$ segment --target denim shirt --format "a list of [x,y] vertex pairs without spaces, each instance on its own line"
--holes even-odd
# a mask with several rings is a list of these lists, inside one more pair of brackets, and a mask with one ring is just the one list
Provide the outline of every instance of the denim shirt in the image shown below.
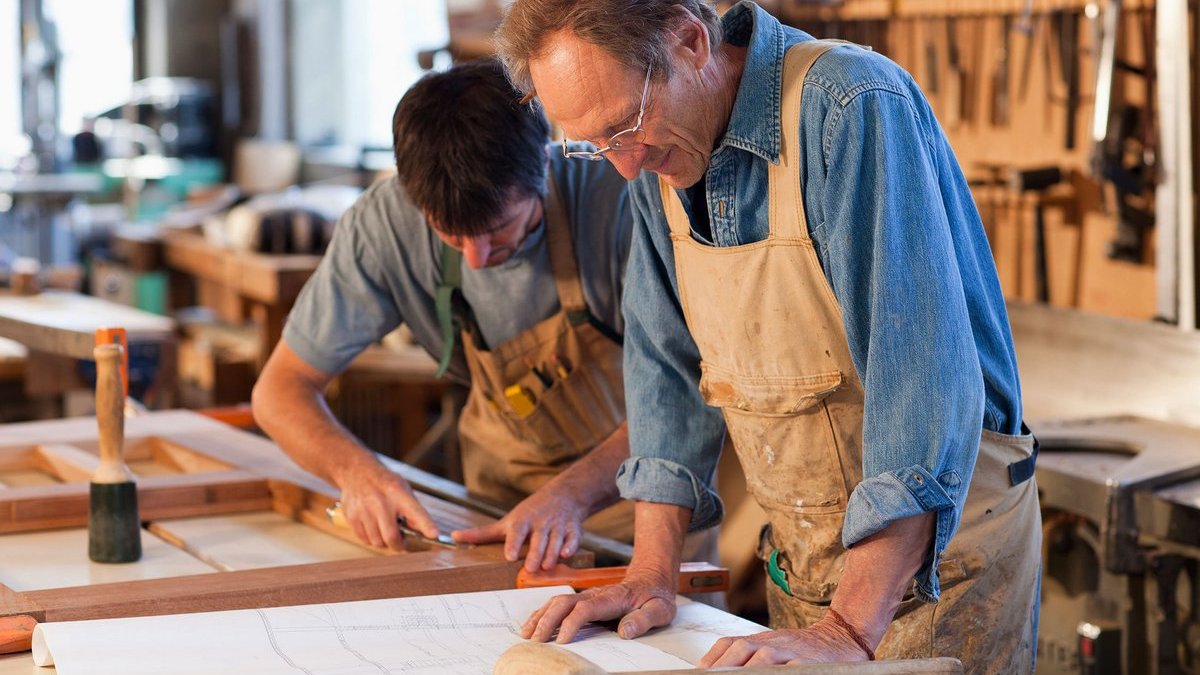
[[[940,593],[935,564],[958,526],[978,451],[981,429],[1016,435],[1022,423],[1018,374],[1005,305],[983,227],[960,167],[922,92],[907,73],[883,56],[850,45],[830,51],[813,66],[804,85],[800,125],[805,209],[822,268],[840,305],[850,352],[865,388],[862,481],[849,497],[842,538],[847,549],[896,520],[935,511],[934,545],[917,577],[918,596],[934,602]],[[711,484],[726,429],[720,410],[706,405],[699,394],[699,352],[686,327],[679,299],[673,252],[655,174],[644,173],[630,185],[635,223],[623,304],[626,323],[625,376],[631,455],[617,473],[621,495],[627,499],[673,504],[692,509],[692,531],[719,523],[724,510]],[[722,18],[726,41],[747,48],[747,57],[727,129],[714,151],[704,179],[713,242],[692,234],[713,246],[737,246],[763,240],[768,236],[767,162],[779,162],[782,65],[786,48],[811,36],[783,25],[756,5],[743,1]],[[678,191],[687,212],[692,213],[687,191]],[[798,332],[772,339],[797,339]]]

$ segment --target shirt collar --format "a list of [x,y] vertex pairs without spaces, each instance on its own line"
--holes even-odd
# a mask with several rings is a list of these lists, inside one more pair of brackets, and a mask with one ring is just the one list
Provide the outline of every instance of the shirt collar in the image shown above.
[[733,45],[748,47],[746,59],[728,125],[719,146],[732,146],[758,155],[772,163],[778,163],[781,139],[781,100],[783,63],[786,49],[786,36],[782,25],[758,5],[747,0],[743,0],[726,12],[722,18],[723,40]]

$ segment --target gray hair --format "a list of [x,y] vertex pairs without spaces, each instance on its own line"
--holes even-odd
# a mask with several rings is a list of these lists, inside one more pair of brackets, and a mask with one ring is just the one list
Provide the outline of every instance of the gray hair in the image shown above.
[[528,61],[539,56],[549,34],[566,28],[583,40],[600,48],[631,69],[644,70],[653,65],[655,78],[670,75],[669,42],[663,34],[678,26],[687,11],[707,27],[710,48],[715,52],[720,43],[722,34],[719,15],[707,0],[515,0],[495,34],[497,50],[514,87],[528,96],[534,91]]

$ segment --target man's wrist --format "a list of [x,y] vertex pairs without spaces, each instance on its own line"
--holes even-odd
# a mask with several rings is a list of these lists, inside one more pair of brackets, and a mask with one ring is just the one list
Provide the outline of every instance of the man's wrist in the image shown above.
[[838,613],[834,608],[830,607],[827,612],[824,618],[835,630],[844,635],[861,649],[869,661],[873,661],[876,659],[873,647],[862,631],[853,625]]

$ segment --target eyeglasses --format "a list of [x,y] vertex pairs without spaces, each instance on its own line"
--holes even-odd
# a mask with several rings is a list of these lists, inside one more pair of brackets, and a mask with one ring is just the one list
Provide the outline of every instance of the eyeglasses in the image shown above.
[[647,100],[648,86],[652,71],[652,64],[648,67],[644,82],[640,105],[635,125],[628,129],[619,132],[610,137],[606,145],[595,151],[569,151],[567,145],[568,141],[564,139],[562,143],[563,155],[568,158],[583,159],[591,161],[601,161],[609,151],[621,151],[642,143],[645,137],[645,131],[642,126]]

